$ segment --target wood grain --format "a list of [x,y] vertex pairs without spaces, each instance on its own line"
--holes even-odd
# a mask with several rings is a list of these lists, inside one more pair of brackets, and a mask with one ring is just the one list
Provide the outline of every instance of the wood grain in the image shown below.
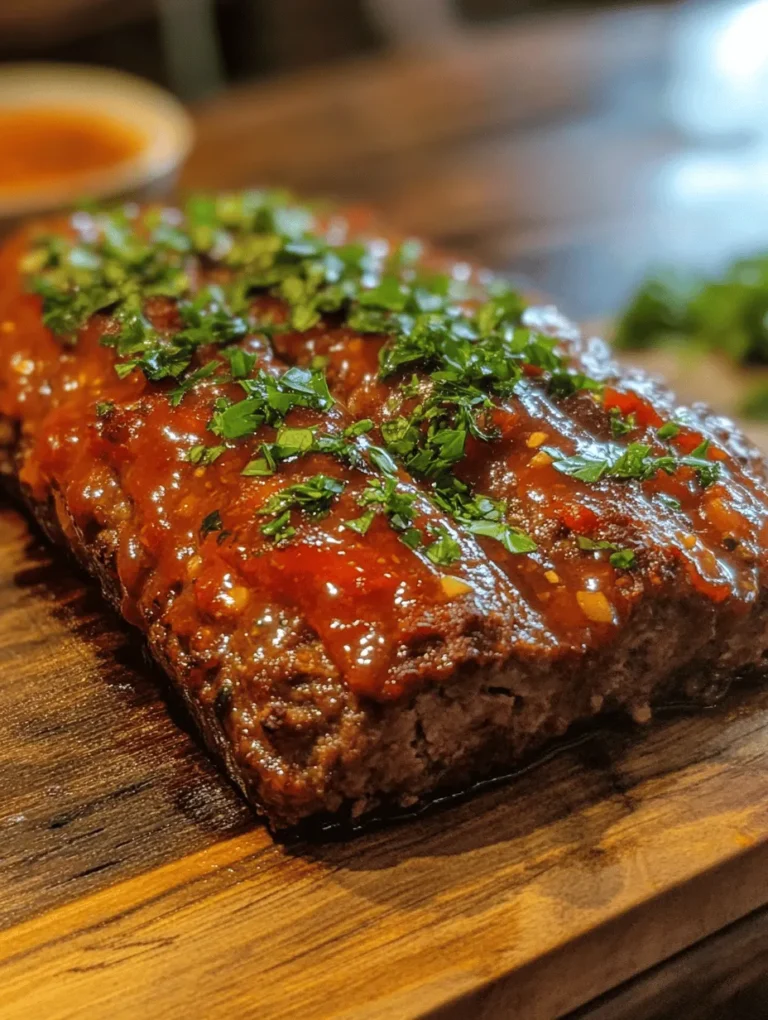
[[405,1017],[442,1009],[445,1016],[468,1016],[466,996],[475,996],[472,1015],[548,1018],[564,1012],[768,901],[767,691],[743,689],[710,715],[669,717],[642,734],[620,725],[570,748],[509,783],[447,809],[346,843],[282,845],[257,825],[169,713],[131,648],[131,636],[91,603],[78,578],[33,545],[21,520],[9,511],[0,518],[0,653],[10,682],[3,685],[3,808],[2,917],[8,929],[0,936],[0,967],[5,1017],[185,1015]]
[[69,569],[65,560],[48,549],[15,511],[6,508],[0,515],[0,705],[0,828],[3,848],[0,857],[0,922],[5,926],[216,841],[250,823],[250,814],[191,738],[174,720],[184,721],[178,709],[168,708],[158,697],[158,675],[144,658],[136,638],[111,615],[90,582]]
[[569,1016],[568,1020],[667,1020],[671,1017],[683,1016],[688,1020],[763,1020],[768,993],[768,910],[763,908],[661,965],[603,997],[585,1009]]

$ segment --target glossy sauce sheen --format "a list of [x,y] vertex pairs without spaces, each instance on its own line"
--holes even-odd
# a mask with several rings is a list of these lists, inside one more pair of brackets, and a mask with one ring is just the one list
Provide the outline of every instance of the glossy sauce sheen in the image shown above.
[[115,166],[137,155],[145,143],[143,136],[136,130],[111,118],[83,110],[52,109],[32,107],[18,110],[0,110],[0,192],[22,192]]
[[[283,464],[273,477],[245,477],[240,473],[262,442],[275,439],[272,427],[227,445],[226,453],[204,468],[184,459],[192,445],[214,441],[207,429],[216,395],[243,396],[235,383],[193,389],[176,409],[169,404],[167,384],[150,384],[138,370],[119,380],[114,371],[115,354],[99,340],[114,327],[108,316],[95,316],[72,346],[63,346],[41,323],[41,299],[25,293],[16,267],[28,240],[22,236],[4,250],[0,264],[0,415],[20,424],[23,437],[20,479],[35,502],[53,498],[63,530],[87,544],[101,528],[114,535],[123,614],[139,627],[166,626],[211,669],[234,647],[259,678],[284,670],[301,634],[317,635],[329,670],[360,695],[388,701],[428,681],[418,669],[409,669],[409,649],[450,632],[464,643],[467,663],[501,665],[512,657],[560,658],[609,645],[645,599],[687,595],[702,608],[718,604],[739,615],[755,604],[765,583],[766,495],[762,478],[723,447],[719,431],[699,415],[682,428],[672,445],[683,454],[711,438],[709,456],[721,462],[720,480],[703,489],[689,467],[642,482],[609,480],[589,484],[557,472],[542,445],[572,453],[611,438],[609,408],[635,414],[639,426],[631,438],[664,450],[654,431],[676,412],[670,396],[640,376],[620,379],[601,344],[583,342],[571,325],[547,310],[528,310],[528,323],[559,338],[573,360],[609,382],[600,399],[585,391],[559,401],[549,396],[533,372],[494,412],[499,439],[473,445],[456,472],[480,491],[507,501],[511,522],[534,537],[538,550],[525,556],[508,553],[498,542],[472,536],[430,504],[427,483],[399,476],[407,490],[422,493],[416,527],[438,523],[461,544],[461,560],[441,568],[405,546],[383,516],[377,516],[366,535],[357,535],[342,524],[360,513],[356,500],[368,476],[325,454],[311,454]],[[300,333],[278,333],[273,347],[257,335],[243,342],[271,372],[324,355],[337,407],[326,414],[300,408],[287,417],[288,426],[320,425],[330,434],[365,416],[379,423],[392,414],[393,383],[378,380],[378,351],[384,340],[328,324]],[[277,546],[262,534],[258,509],[277,490],[322,472],[348,483],[325,517],[311,519],[294,511],[295,538]],[[631,571],[611,566],[608,554],[581,550],[574,539],[579,535],[633,550],[637,559]],[[153,299],[147,312],[169,334],[178,327],[172,302]],[[438,661],[428,680],[446,681],[463,661]],[[216,510],[224,531],[202,535],[201,521]],[[114,401],[115,411],[103,418],[95,412],[97,401]],[[482,627],[493,636],[478,649],[472,633]],[[199,352],[200,364],[219,354],[209,347]],[[658,495],[674,496],[681,509],[670,509]]]

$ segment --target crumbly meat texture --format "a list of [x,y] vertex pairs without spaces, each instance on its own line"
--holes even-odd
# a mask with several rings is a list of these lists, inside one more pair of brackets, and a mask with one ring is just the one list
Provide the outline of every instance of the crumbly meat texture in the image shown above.
[[[386,424],[411,412],[431,385],[428,367],[409,363],[410,390],[403,390],[403,374],[382,380],[378,357],[389,336],[357,331],[331,314],[302,329],[261,330],[252,325],[230,344],[251,355],[249,370],[279,377],[289,369],[323,364],[334,405],[294,404],[280,423],[257,422],[245,436],[211,435],[211,420],[243,395],[235,378],[209,375],[176,400],[169,397],[179,378],[152,380],[138,368],[117,376],[113,309],[93,313],[67,343],[40,322],[44,303],[18,267],[33,242],[29,231],[10,243],[0,257],[0,410],[4,424],[2,467],[50,535],[68,545],[131,624],[138,626],[196,720],[208,744],[249,800],[279,828],[317,814],[348,812],[357,817],[384,804],[411,805],[438,789],[461,787],[517,760],[578,721],[618,708],[645,722],[653,702],[682,697],[706,700],[749,666],[763,668],[768,641],[765,587],[767,477],[763,458],[733,424],[699,407],[681,411],[666,388],[638,372],[620,372],[600,341],[586,340],[552,309],[528,309],[518,326],[557,342],[572,376],[583,373],[600,385],[554,394],[544,373],[524,374],[512,392],[493,398],[491,439],[471,438],[454,475],[474,493],[485,493],[534,549],[521,553],[455,517],[433,499],[434,482],[398,465],[397,486],[407,496],[419,548],[408,546],[392,514],[376,513],[364,533],[347,526],[359,518],[372,484],[384,484],[369,460],[354,463],[322,448],[284,459],[272,474],[248,474],[248,464],[284,428],[341,437],[362,420],[371,422],[367,437],[385,448]],[[557,457],[633,441],[664,457],[675,443],[676,468],[645,476],[582,478],[557,470]],[[264,534],[265,507],[288,486],[307,486],[321,476],[336,486],[317,515],[293,504],[288,510],[289,538]],[[143,311],[165,343],[180,332],[177,301],[164,295],[148,297]],[[280,323],[286,301],[256,290],[251,313]],[[65,237],[94,235],[94,222],[83,218],[51,229]],[[189,370],[222,361],[216,346],[199,346]],[[198,290],[214,270],[201,258],[188,272]],[[450,555],[426,555],[437,536],[450,543]],[[208,464],[189,451],[222,446]],[[702,483],[701,459],[718,469]],[[671,421],[679,423],[672,439],[658,434]]]

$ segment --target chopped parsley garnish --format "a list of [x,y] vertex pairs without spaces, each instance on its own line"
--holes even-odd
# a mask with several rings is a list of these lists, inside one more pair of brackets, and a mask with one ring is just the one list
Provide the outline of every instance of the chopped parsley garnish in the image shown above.
[[458,542],[450,536],[446,529],[443,528],[439,530],[437,539],[426,548],[425,552],[430,561],[436,565],[443,566],[450,566],[461,558],[461,548]]
[[605,475],[611,463],[606,457],[590,453],[578,454],[567,456],[557,449],[544,446],[543,450],[553,459],[555,468],[562,473],[588,483],[597,482]]
[[324,453],[333,456],[352,467],[361,468],[367,463],[363,453],[363,447],[355,441],[372,430],[375,425],[371,419],[363,419],[349,425],[341,434],[331,435],[316,432],[312,452]]
[[368,433],[374,428],[374,422],[370,419],[360,419],[355,422],[346,428],[343,434],[345,438],[355,438]]
[[[361,514],[343,523],[350,530],[364,536],[378,514],[385,518],[404,543],[440,566],[459,558],[460,545],[444,527],[434,526],[427,537],[415,525],[417,495],[397,482],[403,469],[423,485],[423,498],[476,538],[497,540],[510,554],[534,552],[535,540],[511,523],[507,503],[474,491],[453,473],[474,443],[497,441],[510,404],[529,387],[541,388],[553,399],[603,391],[603,384],[574,367],[556,339],[525,327],[522,296],[502,281],[492,280],[481,295],[477,285],[420,266],[420,245],[407,241],[386,258],[372,244],[334,243],[317,230],[312,212],[278,191],[249,192],[190,198],[180,219],[156,209],[142,212],[131,206],[109,212],[92,212],[81,237],[39,237],[21,263],[31,290],[42,297],[44,323],[68,345],[93,315],[104,314],[101,343],[115,352],[115,370],[120,379],[140,371],[150,383],[162,383],[171,406],[178,407],[193,390],[214,388],[208,429],[217,440],[195,444],[185,458],[199,467],[214,463],[231,442],[248,441],[253,447],[242,475],[255,478],[276,475],[282,463],[312,454],[326,454],[355,469],[375,473],[359,498]],[[341,432],[290,423],[289,414],[300,407],[324,413],[335,405],[324,373],[329,359],[323,355],[279,373],[266,369],[246,342],[256,336],[266,342],[285,331],[306,332],[328,322],[380,337],[379,378],[392,381],[393,392],[376,442],[366,437],[375,427],[370,418],[355,422]],[[703,487],[717,479],[720,465],[709,460],[707,442],[685,457],[670,451],[656,457],[645,443],[613,443],[568,456],[547,447],[557,470],[583,481],[643,479],[689,466]],[[292,513],[325,514],[345,483],[323,473],[275,494],[257,513],[270,518],[260,527],[264,535],[280,542],[293,536]],[[611,430],[614,441],[637,429],[636,418],[611,410]],[[222,531],[217,511],[205,518],[201,532]],[[679,427],[670,421],[656,432],[661,440],[673,440]],[[200,267],[227,282],[196,285]],[[256,435],[264,426],[274,430],[274,439]],[[96,414],[107,414],[112,402],[101,402]],[[626,561],[628,550],[612,550]]]
[[634,551],[626,549],[619,549],[611,554],[609,560],[611,564],[615,569],[628,570],[632,568],[635,563],[636,555]]
[[602,540],[593,540],[586,536],[576,536],[578,545],[580,549],[588,551],[616,550],[618,547],[613,542]]
[[438,506],[445,511],[456,521],[475,536],[489,538],[500,542],[507,551],[514,554],[523,554],[535,551],[537,547],[535,542],[524,532],[506,523],[507,506],[504,501],[493,499],[485,495],[472,494],[467,486],[453,476],[442,485],[434,490],[433,497]]
[[366,535],[376,515],[375,509],[370,509],[358,517],[343,522],[344,527],[356,532],[361,535]]
[[313,429],[307,428],[293,428],[284,425],[278,432],[274,443],[263,443],[260,448],[261,456],[250,461],[241,473],[247,476],[266,476],[274,474],[279,462],[288,460],[308,452],[314,448],[315,440]]
[[705,440],[688,455],[681,457],[679,463],[695,470],[700,484],[705,488],[715,483],[720,478],[720,466],[718,462],[707,459],[707,453],[711,444],[709,440]]
[[650,445],[640,443],[629,443],[608,466],[608,474],[612,477],[626,480],[631,479],[645,480],[654,477],[660,470],[669,473],[673,473],[676,466],[674,458],[667,455],[653,456]]
[[638,427],[635,414],[633,412],[626,416],[622,415],[618,408],[615,407],[610,409],[610,417],[611,433],[614,438],[618,438],[631,432]]
[[238,347],[232,347],[226,348],[221,352],[229,362],[231,375],[233,379],[245,379],[250,375],[257,359],[256,353],[250,353]]
[[299,455],[312,449],[314,442],[314,435],[311,428],[295,428],[284,426],[278,432],[273,452],[276,459],[284,460]]
[[382,436],[388,449],[397,456],[407,456],[417,447],[419,440],[419,433],[406,417],[399,417],[396,419],[383,422],[381,426]]
[[230,439],[237,439],[253,433],[266,421],[266,416],[263,402],[257,398],[246,398],[240,401],[234,402],[224,396],[216,399],[214,406],[214,413],[208,427],[215,435]]
[[567,456],[557,449],[546,447],[545,451],[553,458],[555,468],[562,473],[586,482],[592,483],[606,477],[628,480],[633,479],[644,481],[653,478],[660,470],[671,475],[681,466],[693,468],[702,487],[707,487],[719,477],[719,463],[708,460],[706,456],[710,441],[705,441],[689,455],[678,457],[672,454],[654,456],[649,445],[641,443],[631,443],[622,448],[614,446],[594,447],[582,453]]
[[215,401],[213,414],[209,427],[214,434],[229,439],[238,439],[253,433],[264,424],[276,425],[281,423],[290,410],[299,407],[307,407],[319,410],[326,410],[334,403],[322,372],[309,369],[293,368],[276,377],[261,368],[254,377],[240,380],[240,385],[247,395],[241,401],[234,401],[227,397],[220,397]]
[[665,493],[656,493],[654,497],[670,509],[678,511],[682,509],[682,505],[679,500]]
[[[361,468],[365,466],[366,460],[362,448],[354,441],[374,427],[370,418],[353,423],[337,436],[320,433],[313,427],[297,428],[284,426],[279,429],[275,441],[271,443],[262,443],[260,447],[260,456],[250,461],[241,473],[247,476],[266,476],[274,474],[280,462],[309,453],[326,453],[354,467]],[[370,447],[374,457],[377,448]]]
[[223,530],[223,525],[219,510],[214,510],[207,515],[202,521],[200,527],[200,536],[202,540],[210,533]]
[[660,427],[657,431],[658,438],[664,440],[670,440],[676,438],[680,432],[680,426],[671,420]]
[[214,446],[207,446],[204,444],[197,444],[189,449],[186,458],[188,462],[197,465],[209,465],[215,462],[225,451],[226,447],[222,445]]
[[444,526],[429,527],[436,536],[432,542],[426,542],[422,533],[415,525],[417,511],[415,505],[419,498],[418,493],[406,491],[400,487],[395,477],[372,478],[358,498],[359,505],[367,510],[360,516],[344,522],[344,526],[362,535],[367,533],[377,513],[383,514],[391,526],[398,534],[402,542],[412,549],[422,549],[429,560],[436,565],[450,565],[460,558],[461,549],[457,541],[450,536]]
[[621,547],[614,543],[604,540],[593,540],[585,536],[577,536],[577,544],[581,550],[597,552],[607,550],[611,551],[609,561],[614,568],[627,570],[634,566],[636,555],[634,551]]
[[[390,524],[411,547],[422,544],[422,535],[414,526],[416,511],[414,505],[418,498],[417,493],[405,491],[399,487],[396,477],[389,476],[370,479],[358,499],[359,506],[381,512],[387,517]],[[403,536],[408,536],[407,541]]]
[[291,516],[290,510],[286,510],[281,513],[276,515],[272,520],[261,526],[261,532],[264,536],[272,539],[276,542],[280,542],[287,541],[295,535],[296,530],[290,523]]
[[105,417],[110,415],[115,410],[115,405],[113,401],[98,401],[95,406],[96,415],[99,417]]
[[334,499],[344,490],[345,482],[319,473],[305,482],[287,486],[270,497],[263,506],[256,511],[259,516],[272,516],[272,520],[261,526],[262,534],[277,541],[283,541],[293,536],[295,529],[290,523],[292,510],[297,509],[315,518],[326,513]]
[[391,476],[397,472],[397,464],[384,449],[374,445],[368,445],[368,455],[371,462],[375,467],[385,475]]
[[185,376],[182,382],[173,389],[169,391],[168,396],[172,406],[176,407],[181,403],[185,395],[201,381],[212,377],[219,367],[218,363],[212,361]]
[[250,460],[243,469],[241,474],[247,477],[267,477],[275,474],[277,467],[277,462],[273,454],[273,444],[264,443],[261,447],[261,456]]

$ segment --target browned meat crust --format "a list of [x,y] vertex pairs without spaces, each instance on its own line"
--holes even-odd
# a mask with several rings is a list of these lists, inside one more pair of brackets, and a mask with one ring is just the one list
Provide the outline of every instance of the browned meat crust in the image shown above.
[[[274,491],[275,480],[241,475],[259,443],[234,441],[205,469],[188,461],[191,443],[204,439],[214,402],[233,382],[192,390],[178,407],[169,406],[167,384],[148,381],[138,371],[113,379],[115,351],[101,342],[115,328],[109,315],[95,315],[73,346],[62,346],[40,323],[40,300],[26,294],[15,265],[29,243],[27,235],[8,246],[1,260],[0,327],[5,331],[0,408],[6,428],[1,462],[48,533],[71,548],[121,613],[140,628],[216,754],[249,800],[279,828],[318,813],[348,810],[356,817],[384,803],[410,805],[439,788],[462,786],[515,761],[580,720],[618,708],[645,722],[655,701],[682,697],[706,700],[747,667],[763,668],[768,641],[765,583],[766,492],[764,460],[732,423],[713,417],[702,406],[681,414],[668,390],[637,372],[621,374],[601,343],[582,341],[573,326],[546,310],[528,311],[528,325],[559,340],[572,371],[586,371],[616,403],[582,389],[555,401],[534,376],[495,405],[500,432],[461,466],[466,483],[504,500],[509,518],[538,545],[531,557],[509,554],[498,544],[464,530],[429,502],[429,482],[399,473],[429,531],[453,534],[462,558],[445,566],[411,552],[383,518],[351,542],[343,568],[326,554],[352,517],[371,471],[315,450],[283,467],[289,481],[301,484],[322,472],[347,487],[326,516],[306,522],[294,512],[297,537],[283,545],[265,538],[254,512]],[[308,330],[276,334],[269,351],[256,335],[239,342],[273,372],[323,356],[337,405],[330,413],[300,406],[286,419],[293,428],[342,430],[365,416],[379,436],[398,382],[382,384],[369,366],[385,337],[366,337],[326,320]],[[693,468],[646,478],[581,480],[558,472],[539,448],[576,442],[610,442],[612,410],[619,409],[644,443],[672,418],[681,422],[682,454],[709,439],[720,475],[704,487]],[[374,635],[387,653],[373,670],[362,655]],[[151,313],[175,335],[174,307],[161,304]],[[219,515],[218,539],[197,526],[212,507]],[[610,551],[631,552],[632,570],[608,562]],[[274,439],[274,427],[262,425],[258,440]],[[347,644],[334,643],[341,627]]]

